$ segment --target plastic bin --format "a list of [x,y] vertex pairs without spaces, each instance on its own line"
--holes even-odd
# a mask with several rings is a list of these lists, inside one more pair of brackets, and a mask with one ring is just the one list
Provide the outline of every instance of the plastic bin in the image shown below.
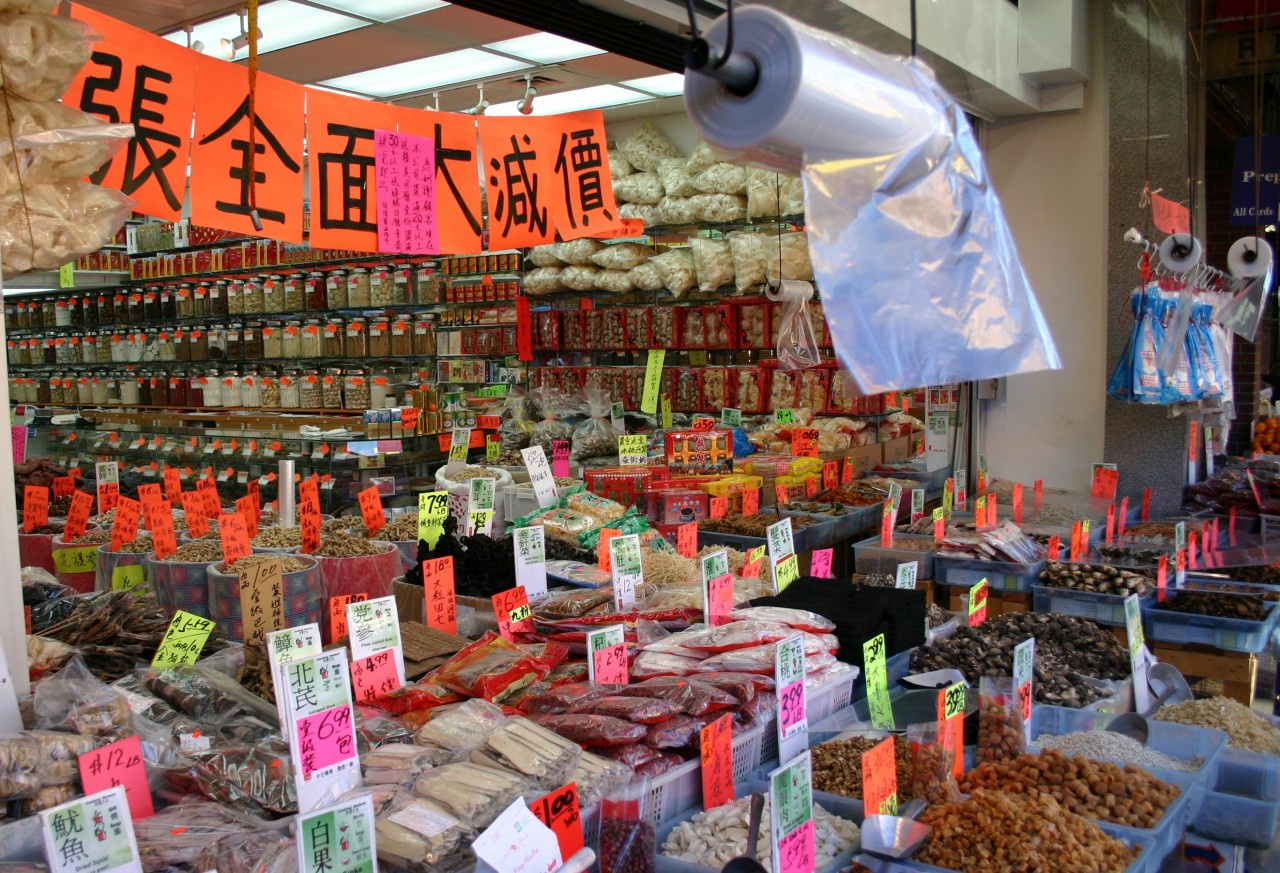
[[[718,871],[720,867],[707,867],[661,855],[663,845],[672,831],[681,823],[689,820],[702,811],[700,806],[693,806],[682,811],[677,815],[659,826],[657,836],[657,870],[661,873],[705,873],[709,871]],[[861,802],[829,794],[814,792],[813,802],[833,814],[856,823],[861,826],[863,819]],[[817,868],[816,873],[834,873],[849,866],[861,845],[859,839],[830,863]],[[770,790],[768,782],[738,782],[735,794],[739,798],[752,793],[766,793]]]
[[[1124,596],[1085,591],[1054,586],[1034,585],[1034,608],[1036,612],[1061,614],[1086,618],[1105,625],[1125,626]],[[1150,604],[1152,596],[1140,598],[1139,603],[1144,608]]]
[[[907,690],[890,688],[890,701],[897,730],[903,730],[909,725],[935,722],[937,718],[937,690],[917,689]],[[868,700],[864,697],[854,701],[852,705],[835,713],[828,718],[810,727],[812,733],[836,733],[851,730],[873,730]],[[972,696],[966,709],[966,714],[977,710],[977,694]]]
[[940,554],[934,557],[934,578],[937,583],[952,587],[970,588],[985,577],[991,590],[1022,592],[1029,592],[1047,563],[1043,560],[1026,564],[998,561],[990,561],[968,558],[947,557]]
[[1204,836],[1254,848],[1269,848],[1275,840],[1280,819],[1280,757],[1227,747],[1219,758],[1220,766],[1216,781],[1211,785],[1205,801],[1192,823],[1192,830]]
[[154,551],[145,556],[145,576],[152,581],[157,600],[168,615],[173,616],[179,609],[209,619],[207,567],[214,562],[181,562],[157,560]]
[[[889,657],[887,661],[888,684],[891,689],[895,687],[901,679],[908,675],[910,667],[911,650],[907,649]],[[851,699],[855,700],[866,697],[865,677],[859,674],[853,686]],[[813,730],[812,722],[809,729]]]
[[836,516],[806,513],[784,509],[781,514],[785,517],[805,517],[818,523],[823,529],[824,536],[822,543],[809,546],[809,548],[824,548],[842,540],[858,536],[863,528],[867,513],[853,509],[847,514]]
[[112,590],[114,572],[117,567],[134,566],[144,566],[144,578],[150,579],[146,566],[146,553],[118,552],[112,552],[110,542],[99,547],[95,579],[95,590],[99,592]]
[[55,556],[62,550],[95,549],[91,552],[86,553],[85,557],[92,557],[92,568],[76,571],[61,572],[56,569],[56,559],[54,574],[59,582],[70,587],[79,593],[93,593],[96,587],[97,561],[99,553],[94,544],[90,543],[64,543],[62,534],[53,535],[51,543],[51,557]]
[[[510,486],[502,493],[505,503],[506,519],[510,522],[535,512],[540,508],[533,485],[527,482]],[[578,485],[572,486],[559,486],[556,491],[558,497],[562,497]]]
[[[821,523],[793,530],[793,541],[796,554],[826,547],[831,544],[830,536],[834,526],[829,522]],[[753,537],[699,530],[698,535],[699,549],[709,545],[717,545],[730,546],[743,552],[767,544],[765,537]]]
[[[694,759],[686,762],[649,781],[647,811],[647,819],[655,828],[693,807],[700,807],[702,801],[701,760]],[[766,732],[771,730],[776,738],[776,728],[771,723],[755,727],[733,737],[734,769],[735,784],[741,784],[765,762],[762,758],[762,747]]]
[[[880,538],[878,534],[874,537],[855,543],[853,547],[856,573],[895,575],[899,564],[915,562],[917,566],[917,580],[933,579],[934,573],[934,549],[920,550],[901,548],[886,548],[880,545]],[[893,541],[933,542],[932,536],[925,536],[895,533]]]
[[[294,627],[310,623],[323,624],[326,604],[319,566],[320,559],[307,555],[293,555],[294,559],[304,565],[303,569],[282,574],[281,603],[285,627]],[[244,633],[240,595],[240,578],[238,572],[226,573],[222,561],[207,566],[209,615],[218,623],[219,631],[230,640],[243,641]]]
[[[1125,873],[1157,873],[1161,868],[1165,855],[1159,854],[1153,837],[1142,830],[1126,828],[1108,823],[1095,821],[1099,828],[1109,835],[1141,849],[1141,854],[1125,869]],[[895,873],[899,870],[920,871],[924,873],[950,873],[950,868],[941,868],[910,859],[905,859],[888,866],[876,866],[872,868],[877,873]]]
[[1151,607],[1144,609],[1146,638],[1154,641],[1181,644],[1194,643],[1208,645],[1228,651],[1259,653],[1266,647],[1276,618],[1276,604],[1270,604],[1265,620],[1255,621],[1196,615]]

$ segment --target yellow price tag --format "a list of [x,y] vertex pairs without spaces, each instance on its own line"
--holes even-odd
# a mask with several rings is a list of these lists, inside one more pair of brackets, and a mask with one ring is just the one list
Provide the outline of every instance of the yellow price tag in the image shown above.
[[792,554],[778,562],[775,566],[774,573],[777,590],[781,594],[788,586],[798,579],[800,575],[797,556]]
[[517,623],[525,620],[531,617],[531,608],[528,604],[524,604],[509,612],[511,623]]
[[433,547],[443,533],[443,524],[449,513],[448,493],[443,491],[420,494],[419,499],[418,528],[418,540],[425,540]]
[[75,275],[75,262],[70,262],[59,267],[59,284],[61,288],[73,288],[75,285],[74,273]]
[[949,720],[954,717],[963,715],[965,711],[967,700],[966,688],[963,682],[958,682],[945,689],[943,713],[943,720]]
[[662,427],[670,430],[673,426],[673,419],[670,395],[664,392],[661,397],[661,415]]
[[152,663],[153,667],[161,668],[175,665],[194,664],[198,659],[201,651],[215,625],[213,620],[179,610],[175,614],[162,639]]
[[113,568],[111,582],[112,590],[130,590],[137,587],[145,582],[144,569],[141,565],[126,565]]
[[867,691],[870,714],[874,726],[881,730],[894,730],[895,726],[888,685],[885,635],[881,633],[863,644]]
[[[459,462],[466,463],[469,450],[470,432],[470,428],[456,428],[453,432],[453,439],[451,439],[450,448],[448,458],[449,462]],[[463,436],[466,438],[459,438]]]
[[490,439],[486,444],[486,462],[493,463],[499,459],[501,452],[501,444],[500,440],[494,439]]
[[634,465],[643,465],[648,459],[648,436],[644,434],[636,435],[619,435],[618,440],[619,464],[623,466]]
[[641,411],[648,414],[657,413],[659,396],[661,392],[662,371],[665,360],[665,349],[650,349],[648,355],[641,407]]
[[753,563],[762,560],[766,551],[766,545],[761,545],[750,550],[747,554],[746,563]]
[[59,549],[53,552],[53,558],[56,570],[61,573],[77,573],[92,572],[96,570],[99,545],[93,545],[84,547]]

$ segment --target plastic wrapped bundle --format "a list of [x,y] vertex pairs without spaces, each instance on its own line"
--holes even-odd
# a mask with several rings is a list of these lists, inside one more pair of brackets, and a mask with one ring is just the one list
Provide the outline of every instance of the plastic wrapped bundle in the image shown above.
[[661,201],[664,195],[664,187],[658,175],[653,172],[633,174],[613,181],[614,195],[621,201],[646,205],[656,205]]
[[74,182],[26,186],[25,192],[11,192],[0,198],[0,246],[4,251],[4,276],[11,276],[33,269],[51,270],[98,249],[111,238],[131,211],[134,201],[116,190]]
[[[0,129],[0,155],[4,160],[4,183],[0,190],[8,192],[15,189],[17,182],[10,174],[21,174],[25,184],[49,183],[77,179],[88,175],[114,156],[134,134],[133,126],[128,124],[105,124],[94,116],[59,103],[9,100],[11,120],[6,129]],[[14,145],[18,151],[18,157],[14,158]]]
[[591,261],[597,266],[612,270],[629,270],[646,262],[658,254],[651,246],[628,242],[624,242],[609,245],[591,256]]
[[676,297],[680,297],[697,285],[697,276],[692,253],[686,248],[670,249],[650,261],[657,269],[666,288]]
[[4,57],[3,86],[8,93],[25,100],[40,101],[53,101],[61,97],[76,75],[88,61],[91,53],[90,38],[92,31],[85,25],[72,19],[42,14],[10,13],[0,14],[0,57]]
[[628,161],[638,170],[648,172],[656,170],[661,161],[668,158],[683,157],[678,149],[651,122],[645,122],[641,128],[618,141],[617,148]]
[[679,158],[669,158],[660,162],[657,172],[664,193],[669,196],[687,197],[698,193],[698,189],[694,185],[692,176],[688,170],[686,161]]
[[704,292],[712,292],[718,290],[721,286],[729,284],[734,281],[734,267],[730,244],[727,240],[704,237],[692,237],[689,241],[690,249],[692,253],[699,289]]

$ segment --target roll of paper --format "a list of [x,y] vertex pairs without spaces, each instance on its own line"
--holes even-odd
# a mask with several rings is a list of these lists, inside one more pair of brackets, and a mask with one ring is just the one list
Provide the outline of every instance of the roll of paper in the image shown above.
[[1272,248],[1266,240],[1256,237],[1243,237],[1232,244],[1228,252],[1227,265],[1232,275],[1242,278],[1256,278],[1264,275],[1271,266],[1273,258]]

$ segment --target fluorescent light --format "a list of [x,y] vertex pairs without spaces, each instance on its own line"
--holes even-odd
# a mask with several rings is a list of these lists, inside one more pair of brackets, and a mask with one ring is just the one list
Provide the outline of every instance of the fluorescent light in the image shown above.
[[[259,42],[259,53],[263,54],[367,26],[367,22],[349,16],[287,0],[273,0],[259,7],[258,23],[263,35]],[[241,20],[238,14],[233,13],[197,25],[192,29],[191,39],[203,42],[206,48],[218,46],[221,39],[232,39],[241,33]],[[186,47],[187,34],[183,29],[166,34],[164,38]]]
[[[642,102],[653,99],[650,95],[614,85],[601,85],[550,94],[538,94],[533,103],[533,115],[549,115]],[[492,106],[487,111],[487,115],[519,115],[518,100]]]
[[443,0],[314,0],[320,5],[340,11],[374,19],[380,22],[389,22],[421,13],[434,10],[451,5]]
[[552,64],[595,55],[604,54],[606,50],[545,32],[540,32],[531,35],[485,44],[484,48],[521,58],[539,64]]
[[620,84],[659,96],[675,96],[683,94],[684,88],[684,75],[678,72],[659,75],[625,81]]
[[452,52],[321,81],[322,85],[379,97],[387,97],[416,91],[429,90],[526,69],[533,65],[477,49],[464,49]]

